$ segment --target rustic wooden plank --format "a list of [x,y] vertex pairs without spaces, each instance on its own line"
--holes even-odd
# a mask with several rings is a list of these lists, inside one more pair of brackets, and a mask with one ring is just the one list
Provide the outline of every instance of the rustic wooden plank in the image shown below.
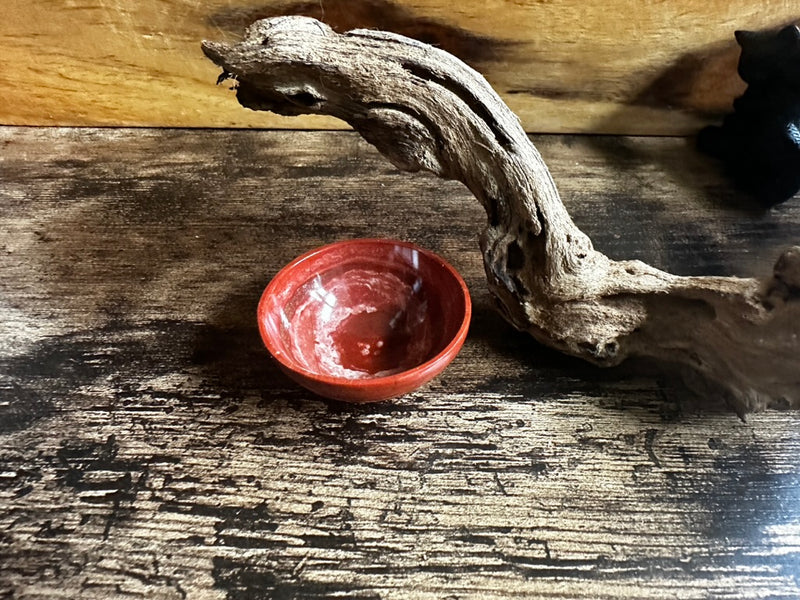
[[[483,215],[466,190],[430,176],[397,174],[375,151],[351,133],[5,128],[0,130],[0,440],[0,598],[233,598],[275,597],[430,598],[793,598],[800,594],[800,413],[770,411],[741,420],[722,408],[696,408],[697,399],[636,367],[603,372],[553,354],[510,330],[489,306],[476,239]],[[465,348],[444,375],[411,396],[378,405],[351,406],[319,400],[294,386],[267,360],[252,316],[261,289],[273,273],[296,254],[322,243],[368,234],[412,240],[444,255],[465,275],[477,309]],[[681,139],[544,137],[535,138],[576,220],[606,253],[636,256],[672,270],[750,274],[797,234],[800,211],[794,202],[764,213],[752,212]],[[669,224],[659,215],[678,213],[685,219]]]
[[226,87],[212,87],[218,71],[199,52],[200,39],[231,39],[255,18],[300,13],[323,19],[339,30],[363,27],[396,31],[445,48],[483,72],[530,131],[656,134],[686,134],[726,110],[743,85],[734,72],[738,51],[731,34],[737,29],[773,27],[800,18],[797,6],[780,0],[737,0],[732,2],[687,0],[633,4],[622,0],[600,3],[566,0],[559,2],[448,2],[444,0],[325,0],[321,2],[244,0],[145,0],[129,4],[108,0],[87,0],[80,2],[9,0],[0,27],[0,84],[3,90],[0,123],[22,125],[108,125],[308,127],[335,128],[343,125],[331,119],[302,118],[293,120],[244,112],[232,101]]

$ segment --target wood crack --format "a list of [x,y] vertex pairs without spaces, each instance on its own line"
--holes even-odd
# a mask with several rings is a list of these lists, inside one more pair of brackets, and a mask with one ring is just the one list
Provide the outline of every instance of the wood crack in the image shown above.
[[492,132],[498,142],[503,148],[508,149],[512,147],[512,140],[502,129],[487,106],[467,88],[459,85],[458,81],[439,75],[434,71],[422,65],[407,62],[403,62],[402,67],[415,76],[439,85],[452,93],[474,112],[477,117],[483,121]]

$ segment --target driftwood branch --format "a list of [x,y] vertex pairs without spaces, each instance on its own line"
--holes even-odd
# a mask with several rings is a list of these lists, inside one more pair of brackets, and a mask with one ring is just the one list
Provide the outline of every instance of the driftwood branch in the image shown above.
[[614,261],[594,249],[589,238],[572,223],[544,162],[515,117],[482,76],[450,54],[408,38],[380,31],[356,30],[339,35],[317,20],[301,17],[283,17],[255,22],[238,45],[203,42],[204,53],[224,70],[220,79],[236,79],[238,100],[246,107],[289,115],[308,113],[327,114],[345,120],[399,168],[410,171],[424,169],[464,183],[484,206],[489,219],[481,238],[487,280],[501,312],[512,324],[547,345],[602,366],[616,365],[631,356],[649,357],[678,368],[693,385],[723,393],[739,412],[774,407],[800,407],[800,246],[787,250],[778,260],[771,277],[765,280],[713,277],[678,277],[637,261]]

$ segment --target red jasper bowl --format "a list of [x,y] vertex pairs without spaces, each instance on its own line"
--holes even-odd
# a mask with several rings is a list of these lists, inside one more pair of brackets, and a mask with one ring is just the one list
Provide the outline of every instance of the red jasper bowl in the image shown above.
[[300,256],[280,271],[267,286],[258,305],[258,324],[264,344],[283,370],[298,383],[321,396],[352,402],[371,402],[403,395],[426,383],[444,370],[461,349],[467,334],[471,315],[471,302],[466,285],[455,269],[435,254],[406,242],[382,239],[357,239],[324,246]]

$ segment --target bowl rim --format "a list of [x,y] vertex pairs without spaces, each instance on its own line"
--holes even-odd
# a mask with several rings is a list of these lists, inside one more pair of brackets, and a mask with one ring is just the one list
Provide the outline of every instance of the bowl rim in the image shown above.
[[[454,359],[465,340],[471,323],[472,305],[468,287],[462,277],[452,265],[436,253],[411,242],[389,238],[354,238],[326,244],[312,249],[298,256],[279,270],[273,277],[263,291],[257,307],[257,320],[262,341],[273,358],[285,368],[306,378],[324,385],[365,390],[412,381],[418,378],[424,378],[445,359]],[[458,284],[464,304],[464,309],[459,328],[441,351],[426,361],[411,368],[390,375],[354,379],[321,374],[304,368],[289,357],[273,343],[271,336],[267,334],[262,315],[266,313],[264,306],[283,278],[299,264],[313,257],[336,247],[346,246],[375,245],[375,244],[400,246],[418,251],[437,262]]]

